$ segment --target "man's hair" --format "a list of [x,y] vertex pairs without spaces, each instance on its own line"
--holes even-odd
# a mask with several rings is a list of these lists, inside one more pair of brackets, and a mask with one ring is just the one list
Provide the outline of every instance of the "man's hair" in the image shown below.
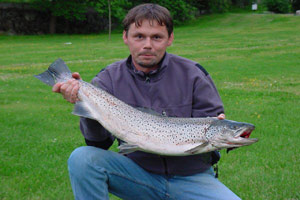
[[129,28],[132,23],[136,23],[135,24],[136,27],[140,27],[143,20],[149,20],[150,23],[153,23],[153,19],[157,21],[159,25],[164,26],[166,26],[169,36],[170,36],[173,31],[173,22],[172,18],[168,9],[157,4],[148,3],[146,4],[142,4],[135,7],[130,10],[126,16],[123,21],[124,30],[128,33]]

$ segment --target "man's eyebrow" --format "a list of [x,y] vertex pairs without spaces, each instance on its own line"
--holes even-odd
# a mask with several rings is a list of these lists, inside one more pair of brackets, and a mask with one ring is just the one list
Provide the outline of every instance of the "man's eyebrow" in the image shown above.
[[143,33],[139,31],[135,31],[135,32],[131,34],[135,35],[145,35]]
[[163,36],[165,34],[163,34],[159,32],[160,33],[155,33],[151,35],[155,36]]

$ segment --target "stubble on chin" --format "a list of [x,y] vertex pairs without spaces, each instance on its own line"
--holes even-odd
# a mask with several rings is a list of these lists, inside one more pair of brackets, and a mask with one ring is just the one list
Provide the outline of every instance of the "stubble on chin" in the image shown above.
[[137,64],[143,68],[153,68],[154,67],[159,63],[155,60],[154,60],[150,62],[137,61]]

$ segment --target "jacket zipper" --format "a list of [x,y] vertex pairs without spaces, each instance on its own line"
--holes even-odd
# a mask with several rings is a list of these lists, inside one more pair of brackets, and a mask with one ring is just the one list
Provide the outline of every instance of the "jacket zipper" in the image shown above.
[[146,83],[150,83],[150,77],[148,76],[146,76],[145,81]]

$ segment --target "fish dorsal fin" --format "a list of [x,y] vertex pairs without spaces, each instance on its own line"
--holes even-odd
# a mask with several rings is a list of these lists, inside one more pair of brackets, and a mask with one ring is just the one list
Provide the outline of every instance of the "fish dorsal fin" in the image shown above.
[[123,142],[118,148],[120,150],[119,153],[124,154],[132,153],[133,152],[138,150],[139,149],[138,145],[134,145]]
[[186,151],[184,152],[187,153],[194,154],[198,152],[200,150],[206,147],[209,143],[210,142],[206,141],[201,144],[197,146]]
[[136,109],[142,112],[154,115],[163,117],[165,116],[157,112],[156,111],[149,108],[143,107],[136,107]]
[[92,113],[88,108],[85,103],[81,101],[77,101],[75,104],[74,109],[72,113],[72,114],[83,117],[91,119],[96,120],[96,119]]

